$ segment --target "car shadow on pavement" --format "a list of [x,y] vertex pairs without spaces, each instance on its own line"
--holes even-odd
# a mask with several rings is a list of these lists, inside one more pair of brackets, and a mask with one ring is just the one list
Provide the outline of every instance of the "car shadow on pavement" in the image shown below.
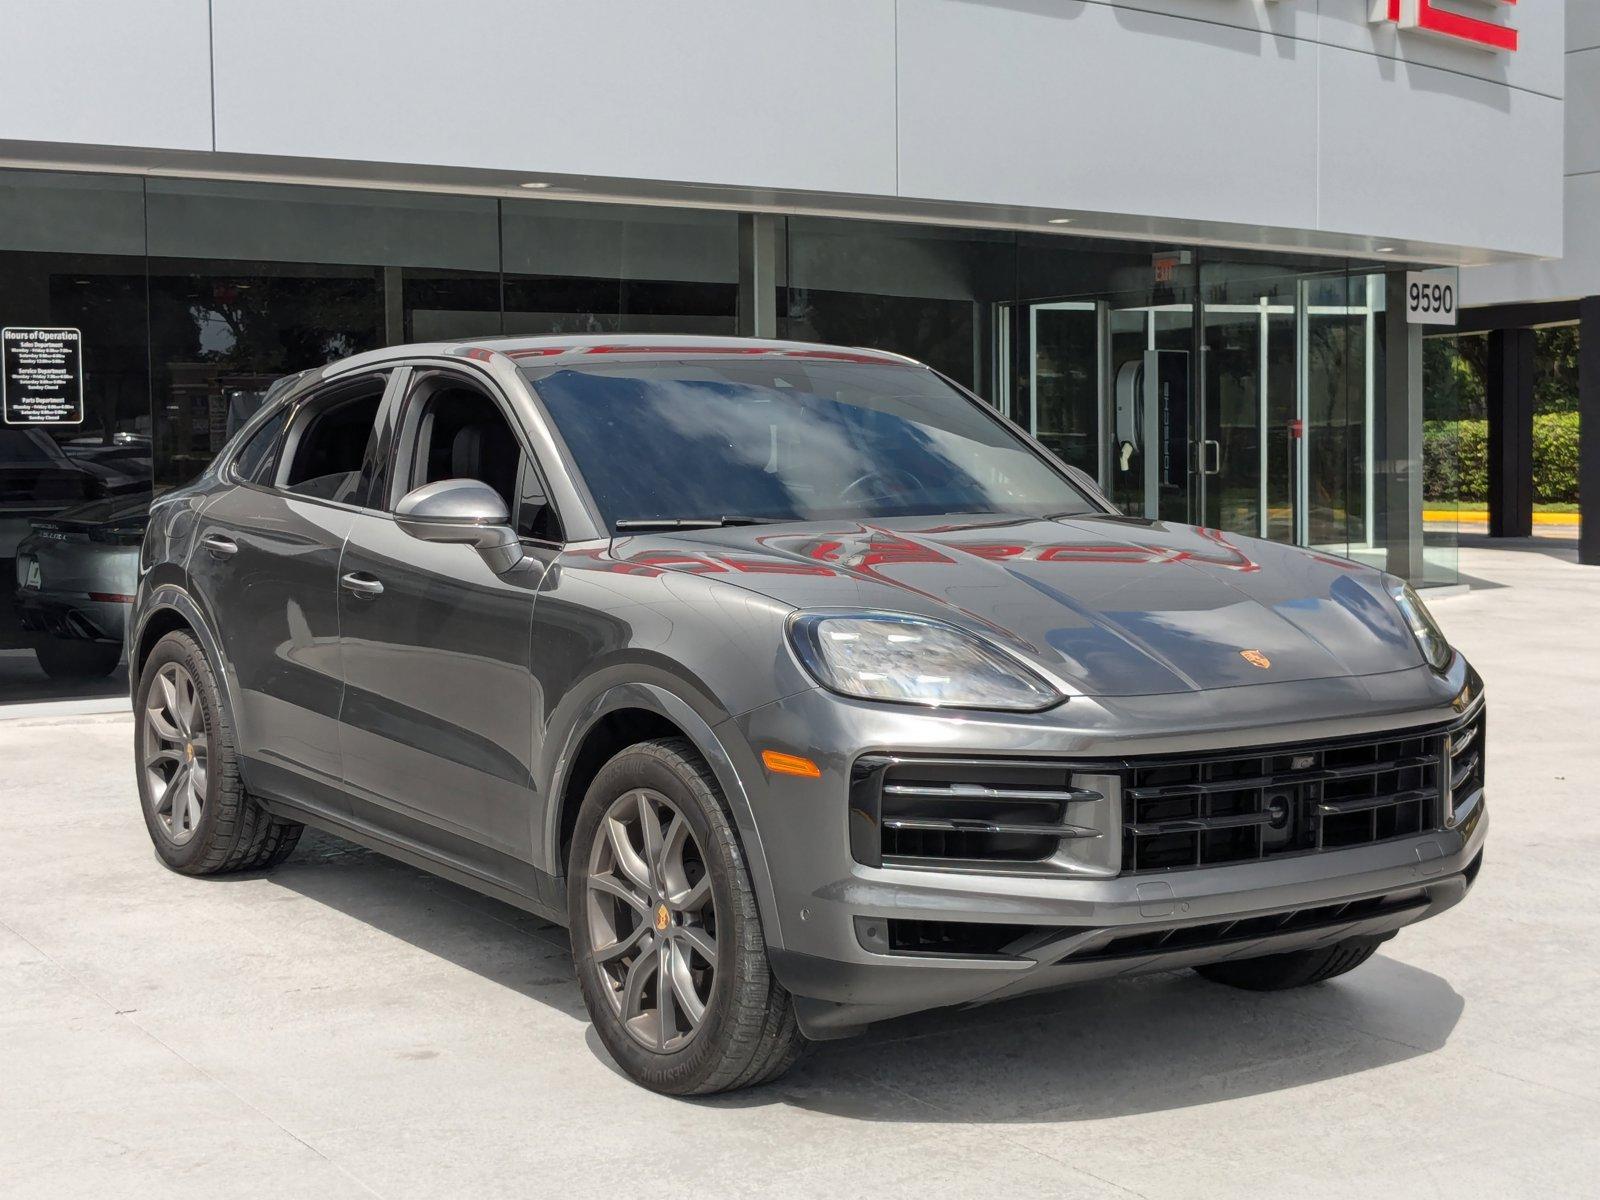
[[[291,857],[264,877],[273,884],[335,910],[440,959],[587,1023],[587,1016],[575,979],[566,931],[534,915],[335,836],[308,828]],[[261,878],[251,873],[219,880]]]
[[1441,1049],[1462,1015],[1465,1001],[1443,978],[1381,954],[1347,977],[1295,992],[1268,994],[1232,990],[1185,971],[1095,983],[975,1009],[936,1011],[876,1026],[858,1039],[815,1045],[786,1079],[767,1089],[705,1101],[726,1106],[778,1102],[849,1118],[913,1122],[1014,1122],[1091,1120],[1162,1111],[1277,1092],[1377,1069]]
[[[765,1087],[692,1101],[712,1109],[785,1105],[852,1119],[912,1123],[1073,1121],[1146,1113],[1277,1092],[1365,1072],[1430,1053],[1444,1046],[1464,1011],[1464,999],[1442,978],[1381,953],[1347,977],[1295,992],[1266,994],[1234,990],[1183,972],[1094,983],[974,1009],[937,1011],[883,1023],[853,1040],[815,1044],[784,1079]],[[274,883],[339,912],[587,1024],[564,931],[534,916],[334,837],[307,830],[300,849],[268,878]],[[619,1074],[591,1027],[585,1038],[600,1065]]]

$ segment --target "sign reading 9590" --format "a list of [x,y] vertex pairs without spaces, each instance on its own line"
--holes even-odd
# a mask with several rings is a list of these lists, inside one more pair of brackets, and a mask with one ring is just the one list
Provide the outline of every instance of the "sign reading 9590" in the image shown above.
[[1406,278],[1407,321],[1411,324],[1454,326],[1458,323],[1457,308],[1457,277],[1454,271],[1434,271],[1430,272],[1408,272]]

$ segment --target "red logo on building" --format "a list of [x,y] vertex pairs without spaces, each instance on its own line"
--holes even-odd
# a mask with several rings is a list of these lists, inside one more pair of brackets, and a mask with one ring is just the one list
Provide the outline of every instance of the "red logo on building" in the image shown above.
[[1515,5],[1519,0],[1373,0],[1372,21],[1385,22],[1466,43],[1481,49],[1514,52],[1518,47],[1518,31],[1509,26],[1463,13],[1445,5],[1474,4],[1481,8],[1487,6]]

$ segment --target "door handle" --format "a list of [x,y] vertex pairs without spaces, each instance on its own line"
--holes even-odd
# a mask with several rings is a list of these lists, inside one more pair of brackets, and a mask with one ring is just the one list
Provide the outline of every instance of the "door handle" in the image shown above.
[[381,581],[364,573],[349,573],[341,577],[341,586],[346,590],[357,596],[364,597],[375,597],[383,593],[384,587]]
[[1220,473],[1221,455],[1220,441],[1207,439],[1201,442],[1201,473],[1212,477]]
[[239,548],[236,542],[229,538],[214,534],[204,538],[202,544],[213,555],[219,557],[227,557],[236,554]]

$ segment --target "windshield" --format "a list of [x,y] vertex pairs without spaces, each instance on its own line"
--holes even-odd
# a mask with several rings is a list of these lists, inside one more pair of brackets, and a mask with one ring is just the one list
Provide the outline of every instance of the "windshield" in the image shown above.
[[657,519],[817,520],[970,513],[1037,516],[1098,511],[1065,478],[999,422],[925,368],[887,363],[772,357],[758,360],[614,362],[524,369],[555,423],[608,526]]

